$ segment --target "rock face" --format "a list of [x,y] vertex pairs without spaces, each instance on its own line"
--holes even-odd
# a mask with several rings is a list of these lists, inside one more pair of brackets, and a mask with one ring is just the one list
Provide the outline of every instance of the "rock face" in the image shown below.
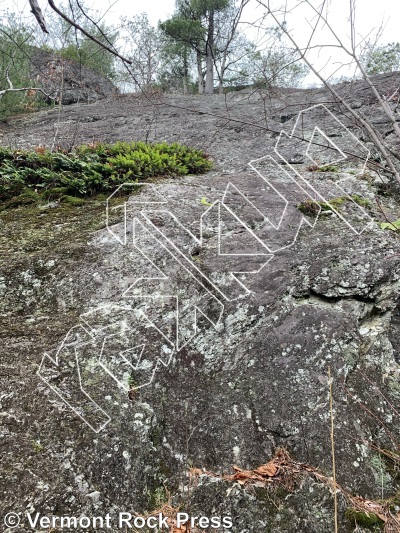
[[31,68],[31,76],[38,86],[42,88],[49,95],[56,98],[57,103],[61,98],[62,104],[67,105],[79,103],[91,103],[104,98],[118,93],[118,90],[112,82],[91,70],[71,60],[65,59],[58,55],[36,48],[32,51]]
[[[120,201],[110,199],[107,219],[101,216],[102,206],[91,202],[68,213],[62,206],[37,210],[28,217],[23,210],[1,213],[2,246],[10,258],[1,262],[2,326],[4,341],[1,406],[3,446],[2,511],[63,516],[113,516],[112,528],[99,530],[118,532],[118,512],[142,513],[160,508],[167,501],[194,516],[232,516],[233,527],[213,529],[222,532],[327,533],[334,530],[331,423],[333,416],[339,531],[368,531],[364,524],[372,517],[360,511],[358,526],[347,509],[355,505],[353,495],[373,500],[393,498],[400,488],[396,459],[400,442],[399,289],[400,247],[395,233],[381,229],[376,220],[400,218],[398,204],[381,183],[377,174],[364,168],[372,148],[361,132],[334,106],[325,107],[327,93],[317,90],[288,94],[284,107],[280,98],[258,94],[232,95],[228,117],[225,97],[168,99],[151,107],[145,98],[122,96],[104,103],[64,110],[60,128],[61,140],[67,143],[71,124],[77,123],[76,142],[94,139],[92,121],[97,121],[97,140],[138,139],[179,140],[205,148],[216,160],[216,170],[204,176],[157,181]],[[23,119],[3,133],[3,140],[21,145],[50,142],[54,111]],[[296,464],[284,464],[264,483],[239,483],[223,476],[232,473],[232,466],[252,470],[269,461],[280,447],[287,450]],[[384,130],[391,130],[361,83],[349,97]],[[390,503],[392,532],[397,527],[398,499]],[[137,185],[128,185],[119,192],[137,191]],[[20,531],[31,530],[25,517]]]

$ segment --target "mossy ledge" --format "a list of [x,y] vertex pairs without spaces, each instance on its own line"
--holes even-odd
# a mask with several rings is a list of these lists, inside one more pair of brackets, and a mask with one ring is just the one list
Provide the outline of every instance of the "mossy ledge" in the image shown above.
[[173,177],[191,174],[200,174],[212,169],[212,161],[204,152],[187,146],[173,143],[118,142],[114,144],[98,143],[91,143],[68,150],[59,149],[51,151],[43,147],[37,147],[32,150],[13,150],[0,147],[0,204],[4,209],[37,203],[43,200],[53,201],[62,199],[71,204],[80,205],[84,202],[72,198],[82,198],[102,193],[111,193],[124,182],[141,182],[157,176]]

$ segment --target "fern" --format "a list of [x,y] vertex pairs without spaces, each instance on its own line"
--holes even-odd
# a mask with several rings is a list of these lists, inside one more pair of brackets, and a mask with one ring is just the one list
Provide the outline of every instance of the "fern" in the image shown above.
[[42,147],[29,151],[0,148],[0,200],[6,200],[23,192],[24,188],[32,188],[46,192],[47,196],[51,195],[51,190],[63,190],[69,195],[85,196],[113,190],[118,185],[128,180],[143,181],[150,177],[159,176],[173,177],[193,173],[204,173],[212,168],[212,162],[202,151],[176,143],[170,144],[166,143],[124,142],[120,141],[112,145],[104,143],[92,143],[80,146],[70,151],[60,150],[52,152]]

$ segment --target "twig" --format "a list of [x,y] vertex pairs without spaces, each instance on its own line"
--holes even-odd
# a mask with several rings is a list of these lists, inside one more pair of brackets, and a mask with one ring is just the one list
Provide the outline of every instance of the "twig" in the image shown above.
[[330,410],[331,430],[330,434],[331,442],[332,466],[333,476],[334,506],[334,515],[335,533],[338,533],[338,505],[337,498],[336,475],[335,452],[334,429],[333,403],[333,390],[332,383],[330,365],[328,368],[329,398],[330,402]]
[[43,95],[52,100],[56,100],[56,97],[54,97],[45,92],[42,88],[34,87],[25,87],[21,88],[12,88],[0,90],[0,97],[7,93],[14,92],[21,92],[26,91],[24,92],[31,91],[37,91],[42,93]]
[[35,17],[40,27],[44,33],[49,33],[46,27],[45,21],[40,7],[37,1],[38,0],[29,0],[29,3],[31,7],[31,11]]
[[103,42],[98,39],[89,32],[87,31],[81,26],[70,18],[65,14],[55,5],[53,0],[48,0],[48,3],[53,10],[63,19],[77,29],[82,33],[88,38],[102,47],[109,52],[123,61],[128,64],[132,64],[132,61],[126,58],[120,54],[114,49],[108,46]]
[[[388,428],[384,422],[368,408],[366,404],[362,403],[358,398],[353,395],[347,387],[343,383],[343,387],[347,395],[351,397],[353,401],[357,404],[373,419],[378,422],[379,425],[385,430],[393,445],[397,448],[396,439],[393,434]],[[371,343],[370,347],[374,344]]]
[[386,396],[379,388],[376,384],[373,383],[371,379],[369,379],[367,375],[360,370],[357,371],[368,381],[368,382],[372,387],[372,389],[377,391],[381,397],[385,400],[395,414],[400,420],[400,413],[394,406]]
[[[269,0],[267,4],[261,0],[257,0],[259,4],[266,8],[268,14],[272,17],[279,28],[287,37],[300,55],[300,57],[309,68],[318,78],[334,97],[350,114],[355,119],[356,123],[364,127],[375,146],[382,155],[397,181],[400,185],[400,174],[393,162],[389,152],[380,134],[370,121],[355,110],[350,105],[338,92],[333,86],[310,61],[307,57],[307,49],[302,49],[283,23],[280,21],[269,5]],[[323,10],[326,5],[326,0],[324,0],[317,10],[308,0],[304,0],[310,5],[317,15],[316,27],[321,20],[332,33],[337,40],[341,48],[359,63],[359,60],[342,43],[339,38],[323,15]],[[387,104],[385,105],[375,87],[373,91],[378,100],[382,105],[384,111],[388,117],[389,110]],[[367,83],[371,86],[371,81],[366,79]],[[395,118],[389,117],[392,123]]]

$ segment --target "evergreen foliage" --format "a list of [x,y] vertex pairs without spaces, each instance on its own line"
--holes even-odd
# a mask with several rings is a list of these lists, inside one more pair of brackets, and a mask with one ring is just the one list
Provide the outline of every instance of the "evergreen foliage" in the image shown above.
[[202,173],[212,169],[212,162],[203,152],[177,143],[169,144],[165,143],[149,144],[142,142],[118,142],[114,144],[95,143],[81,146],[71,151],[64,150],[52,151],[39,147],[32,151],[16,150],[0,147],[0,201],[8,201],[17,197],[41,194],[47,197],[60,197],[64,195],[82,197],[115,190],[117,186],[125,182],[140,182],[155,176],[176,176]]
[[394,43],[394,42],[386,45],[378,46],[374,48],[368,49],[364,55],[363,63],[367,73],[371,75],[376,74],[400,70],[400,42]]

